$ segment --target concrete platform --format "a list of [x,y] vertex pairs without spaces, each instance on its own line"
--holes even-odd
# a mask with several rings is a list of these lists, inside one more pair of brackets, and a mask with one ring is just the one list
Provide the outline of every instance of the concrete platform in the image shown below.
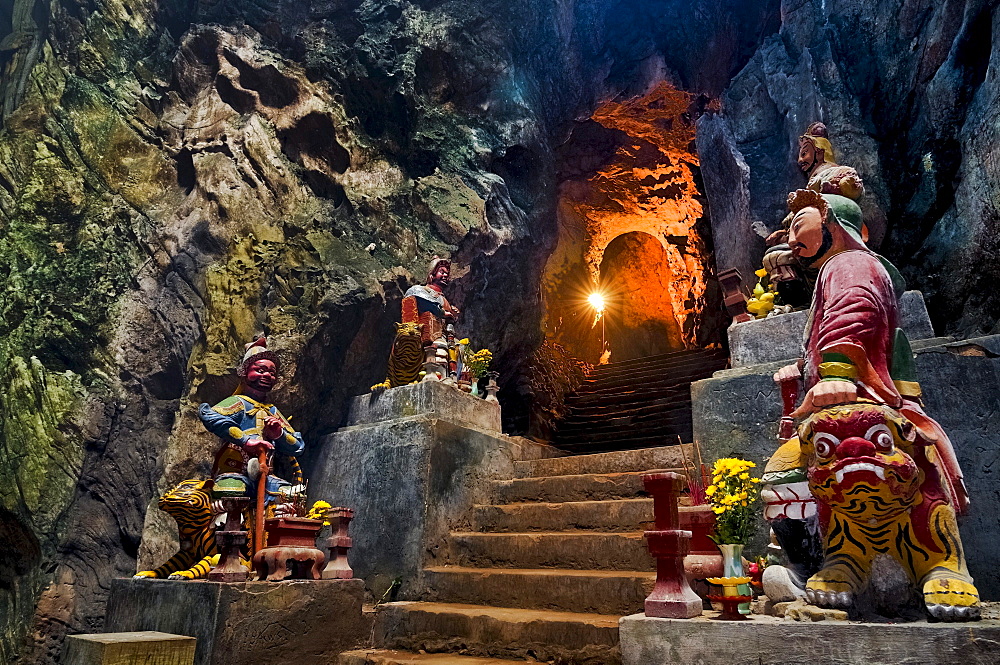
[[196,639],[188,636],[176,635],[154,631],[127,632],[72,635],[67,637],[62,665],[129,665],[133,663],[140,663],[144,665],[193,665],[195,656]]
[[996,665],[1000,660],[1000,621],[992,620],[960,624],[919,622],[890,624],[835,622],[803,623],[756,615],[744,622],[725,622],[707,618],[718,613],[707,611],[703,617],[688,620],[649,618],[641,614],[624,617],[620,620],[620,645],[623,665],[804,665],[941,665],[950,664],[973,665]]
[[[808,312],[803,310],[782,315],[740,323],[735,323],[728,329],[732,368],[741,367],[793,359],[800,355]],[[921,291],[907,291],[900,298],[900,325],[911,341],[934,337],[934,332]]]
[[107,633],[151,630],[197,638],[194,665],[300,665],[333,661],[337,654],[363,644],[370,635],[371,622],[362,612],[364,585],[361,580],[335,580],[228,583],[142,579],[118,579],[112,581],[104,628]]
[[[967,561],[983,600],[1000,600],[1000,525],[997,519],[997,498],[1000,494],[1000,378],[1000,336],[995,335],[960,341],[944,338],[921,340],[913,344],[918,377],[923,390],[926,412],[940,423],[954,444],[973,501],[969,514],[959,521]],[[776,448],[776,435],[781,412],[781,397],[771,375],[786,362],[778,362],[717,372],[712,378],[692,383],[694,440],[700,444],[706,462],[721,457],[739,456],[755,461],[761,468]],[[763,553],[766,529],[762,521],[756,540],[747,550],[753,554]]]
[[347,419],[346,426],[365,425],[418,415],[423,415],[441,418],[487,431],[501,432],[501,405],[464,392],[456,387],[439,381],[429,381],[372,393],[356,397],[352,400]]

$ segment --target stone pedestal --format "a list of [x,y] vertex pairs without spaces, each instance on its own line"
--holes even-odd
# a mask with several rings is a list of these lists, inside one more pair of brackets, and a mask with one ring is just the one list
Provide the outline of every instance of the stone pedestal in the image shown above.
[[336,654],[362,644],[370,635],[370,621],[361,613],[365,586],[361,580],[335,580],[231,583],[142,579],[112,580],[104,629],[110,633],[125,631],[158,631],[197,638],[194,665],[243,665],[334,662]]
[[672,665],[676,663],[696,663],[703,665],[798,665],[806,663],[846,665],[941,665],[947,663],[960,663],[964,665],[994,665],[1000,661],[1000,622],[993,620],[961,624],[919,622],[888,624],[835,622],[827,621],[805,623],[759,615],[740,623],[717,622],[706,615],[688,620],[653,618],[638,614],[620,619],[620,646],[623,665]]
[[143,665],[193,665],[195,657],[196,638],[153,631],[110,633],[73,635],[67,637],[62,665],[128,665],[139,662]]
[[513,461],[552,455],[551,448],[500,434],[500,407],[442,382],[423,382],[353,399],[346,426],[318,443],[328,453],[319,460],[310,480],[310,497],[353,508],[351,563],[356,578],[363,578],[373,594],[379,598],[397,577],[401,582],[400,599],[417,598],[423,589],[422,567],[430,561],[445,560],[448,529],[457,527],[472,503],[490,503],[488,478],[502,474],[513,475]]
[[374,424],[417,415],[437,418],[491,432],[501,432],[501,414],[499,404],[474,397],[452,385],[437,381],[429,381],[371,393],[353,398],[345,425],[349,427]]
[[[801,354],[803,335],[808,313],[803,310],[782,315],[732,324],[728,331],[732,367],[736,368],[780,361],[788,361],[798,358]],[[922,294],[918,291],[907,291],[901,296],[899,309],[900,317],[899,326],[905,331],[910,341],[932,338],[934,333]]]
[[[969,514],[959,521],[967,561],[982,598],[990,600],[1000,599],[1000,548],[995,547],[1000,538],[1000,523],[996,520],[995,497],[1000,495],[1000,477],[997,464],[1000,451],[1000,335],[960,341],[944,338],[918,340],[912,343],[927,413],[939,422],[952,440],[965,475],[972,502]],[[779,388],[772,380],[773,373],[787,363],[787,359],[769,363],[723,370],[711,378],[693,383],[691,389],[694,440],[700,444],[705,460],[737,456],[755,461],[761,470],[778,445],[777,437],[782,405]],[[751,555],[763,554],[766,546],[767,525],[761,520],[757,536],[747,549]]]
[[328,549],[328,562],[322,573],[322,579],[353,579],[353,571],[349,563],[348,551],[353,547],[353,541],[349,535],[349,526],[354,516],[354,510],[346,507],[338,507],[331,510],[329,521],[331,525],[332,535],[327,539],[325,544]]
[[688,554],[692,535],[690,531],[680,530],[677,501],[684,484],[683,475],[671,472],[647,474],[642,477],[645,489],[654,497],[655,529],[644,533],[650,553],[657,559],[657,574],[656,583],[650,595],[644,600],[645,616],[679,618],[688,618],[700,615],[702,610],[702,600],[690,587],[684,568],[684,557]]

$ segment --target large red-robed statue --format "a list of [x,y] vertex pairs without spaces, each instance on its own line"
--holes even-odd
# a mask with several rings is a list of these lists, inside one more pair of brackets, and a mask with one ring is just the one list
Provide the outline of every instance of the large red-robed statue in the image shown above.
[[[793,219],[789,229],[789,247],[801,263],[820,269],[804,336],[803,360],[776,373],[775,380],[785,385],[800,379],[806,395],[791,416],[802,419],[796,436],[780,447],[765,469],[767,516],[776,534],[804,534],[794,526],[810,519],[818,526],[822,546],[821,561],[804,586],[808,601],[822,606],[851,608],[860,595],[874,595],[881,603],[894,594],[899,605],[905,605],[915,585],[932,617],[946,620],[967,620],[979,617],[978,595],[966,568],[954,514],[966,511],[969,501],[953,446],[939,424],[924,413],[910,346],[898,324],[898,297],[904,288],[896,268],[864,246],[860,207],[846,197],[799,189],[788,197]],[[888,589],[897,569],[910,584]]]

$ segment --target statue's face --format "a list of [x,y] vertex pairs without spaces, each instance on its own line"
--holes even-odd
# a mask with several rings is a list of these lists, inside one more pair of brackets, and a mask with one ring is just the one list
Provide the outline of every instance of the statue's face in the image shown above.
[[807,207],[799,211],[794,217],[790,226],[788,242],[792,252],[796,258],[811,263],[821,257],[820,252],[824,251],[824,227],[822,213],[816,207]]
[[432,282],[443,286],[448,284],[450,279],[450,267],[445,264],[440,264],[432,274]]
[[247,370],[246,377],[246,384],[250,387],[261,392],[267,392],[273,388],[277,380],[277,369],[273,361],[264,359],[254,361]]
[[819,156],[819,152],[810,140],[800,140],[799,145],[799,152],[797,162],[801,170],[808,173],[818,162]]
[[880,405],[862,403],[829,408],[817,413],[799,433],[802,450],[808,460],[810,489],[816,498],[861,523],[873,518],[879,520],[903,513],[915,503],[917,491],[924,478],[910,454],[912,446],[905,436],[909,424],[897,414],[892,414]]

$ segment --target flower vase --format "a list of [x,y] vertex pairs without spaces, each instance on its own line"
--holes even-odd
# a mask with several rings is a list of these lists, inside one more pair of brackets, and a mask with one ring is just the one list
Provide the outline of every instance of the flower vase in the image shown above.
[[[745,577],[742,553],[744,548],[744,544],[719,544],[718,547],[722,554],[723,562],[723,577]],[[740,584],[737,588],[740,595],[749,596],[753,594],[749,584]],[[746,615],[750,614],[750,602],[739,604],[738,609],[740,614]]]
[[478,397],[481,395],[479,387],[479,377],[473,377],[471,385],[471,395]]

